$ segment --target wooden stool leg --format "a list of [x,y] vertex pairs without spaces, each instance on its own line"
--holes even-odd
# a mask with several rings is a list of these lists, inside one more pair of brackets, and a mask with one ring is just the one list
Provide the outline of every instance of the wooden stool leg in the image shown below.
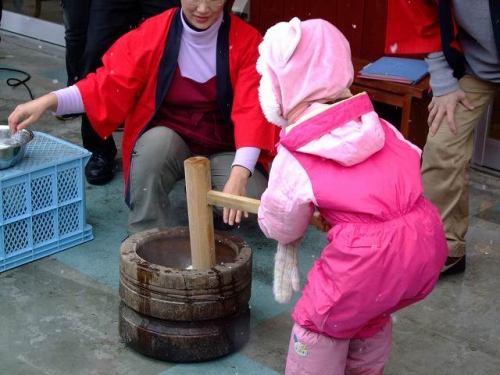
[[36,18],[40,18],[41,12],[41,1],[43,0],[36,0],[35,3],[35,11],[33,17]]

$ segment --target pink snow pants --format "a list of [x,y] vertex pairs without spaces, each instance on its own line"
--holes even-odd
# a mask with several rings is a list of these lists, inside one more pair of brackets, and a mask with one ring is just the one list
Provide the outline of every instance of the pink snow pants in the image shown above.
[[285,375],[382,375],[386,363],[388,359],[392,341],[392,318],[377,334],[369,338],[359,339],[338,339],[318,334],[308,330],[297,324],[293,326],[288,352]]

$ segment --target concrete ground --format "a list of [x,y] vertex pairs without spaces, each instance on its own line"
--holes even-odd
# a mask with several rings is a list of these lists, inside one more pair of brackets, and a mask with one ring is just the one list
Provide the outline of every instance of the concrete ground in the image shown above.
[[[177,364],[163,362],[144,357],[122,343],[118,334],[119,303],[118,286],[119,249],[124,238],[127,208],[122,199],[122,169],[112,182],[100,187],[85,185],[87,222],[92,226],[94,239],[53,255],[0,273],[0,373],[13,375],[38,374],[56,375],[189,374],[283,374],[290,329],[292,324],[290,316],[294,301],[283,306],[274,301],[271,286],[275,243],[263,237],[254,221],[247,221],[234,233],[250,244],[253,254],[250,340],[244,348],[235,353],[213,361],[195,364]],[[498,321],[500,306],[500,179],[473,170],[471,182],[470,227],[468,238],[468,266],[465,274],[441,278],[433,294],[423,301],[395,314],[394,343],[385,375],[485,375],[500,374],[500,325]],[[65,85],[64,48],[0,31],[0,68],[23,70],[32,77],[25,83],[36,97]],[[7,118],[16,105],[30,99],[28,89],[22,86],[10,87],[7,83],[10,77],[25,78],[23,74],[0,69],[0,124],[6,124]],[[32,128],[81,146],[78,120],[62,122],[47,114]],[[324,235],[312,229],[307,234],[299,253],[301,280],[305,280],[306,272],[325,244]],[[186,204],[183,185],[179,184],[172,195],[175,225],[187,225]],[[121,134],[115,133],[119,143]]]

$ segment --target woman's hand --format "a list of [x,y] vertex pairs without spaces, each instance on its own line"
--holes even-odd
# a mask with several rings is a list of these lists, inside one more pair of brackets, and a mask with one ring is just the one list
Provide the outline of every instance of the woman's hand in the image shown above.
[[43,115],[45,111],[49,110],[56,111],[58,103],[56,95],[52,93],[50,93],[29,102],[17,106],[13,112],[8,116],[8,123],[11,133],[13,134],[22,129],[29,127]]
[[[246,196],[246,188],[248,180],[250,177],[250,171],[244,167],[238,166],[233,166],[231,172],[230,176],[223,190],[224,193],[241,196]],[[227,208],[223,208],[223,219],[224,223],[231,225],[241,222],[242,215],[247,219],[249,215],[248,212],[243,212],[239,210]]]

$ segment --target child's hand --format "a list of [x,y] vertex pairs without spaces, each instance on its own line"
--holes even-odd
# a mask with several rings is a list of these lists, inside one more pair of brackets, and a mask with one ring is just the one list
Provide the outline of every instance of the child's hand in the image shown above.
[[319,212],[315,212],[312,217],[311,220],[310,224],[313,225],[319,230],[323,232],[327,232],[331,229],[331,225],[323,218]]

